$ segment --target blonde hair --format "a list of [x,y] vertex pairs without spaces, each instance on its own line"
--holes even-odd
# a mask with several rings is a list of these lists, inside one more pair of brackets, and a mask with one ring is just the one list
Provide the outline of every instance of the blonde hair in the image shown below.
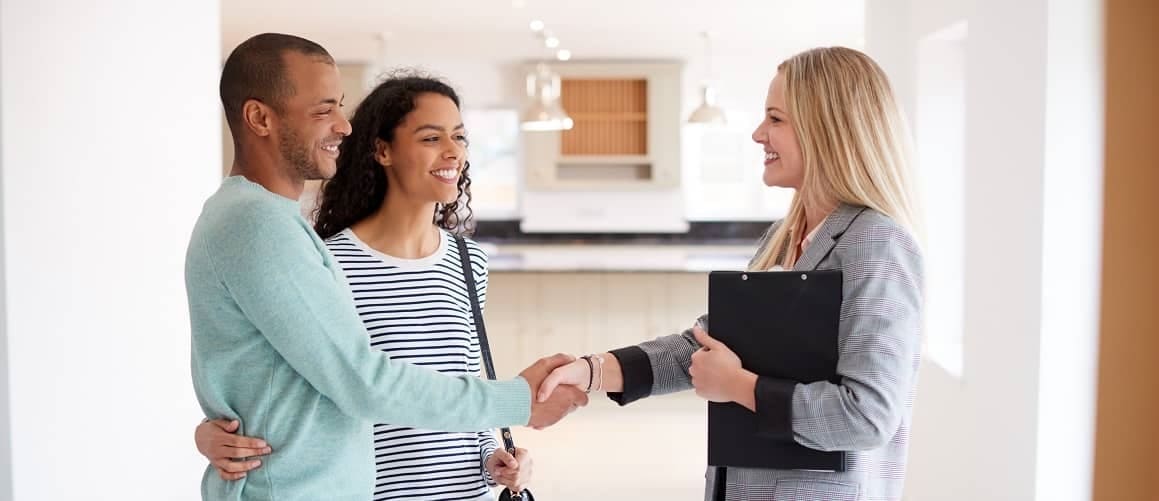
[[783,80],[787,110],[799,142],[803,161],[803,183],[793,198],[786,217],[769,239],[762,252],[753,262],[752,270],[767,270],[777,263],[787,268],[793,264],[789,261],[805,227],[805,201],[812,207],[830,207],[838,203],[869,207],[886,215],[915,234],[919,234],[917,204],[910,183],[911,146],[908,127],[894,97],[886,75],[872,59],[859,51],[842,47],[815,48],[796,55],[781,63],[776,70]]

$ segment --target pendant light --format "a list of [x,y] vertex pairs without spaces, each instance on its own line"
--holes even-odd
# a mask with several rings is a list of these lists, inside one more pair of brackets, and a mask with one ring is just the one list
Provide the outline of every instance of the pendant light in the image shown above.
[[722,125],[726,124],[726,118],[724,112],[716,103],[716,89],[711,86],[710,80],[713,76],[711,60],[710,34],[706,31],[701,33],[704,42],[707,77],[701,87],[701,94],[702,100],[700,104],[689,116],[687,122],[693,124],[699,124]]
[[[545,60],[538,63],[526,77],[526,104],[520,114],[520,128],[525,131],[559,131],[573,129],[574,122],[563,108],[560,101],[561,87],[561,80],[559,75],[551,70]],[[557,49],[560,40],[548,33],[541,21],[532,21],[530,28],[546,49]],[[563,61],[570,57],[570,52],[560,48],[556,55]]]
[[562,107],[560,103],[560,92],[561,84],[559,75],[552,72],[546,64],[541,62],[537,64],[535,70],[526,76],[527,104],[520,115],[521,129],[527,131],[552,131],[569,130],[574,126],[574,122]]

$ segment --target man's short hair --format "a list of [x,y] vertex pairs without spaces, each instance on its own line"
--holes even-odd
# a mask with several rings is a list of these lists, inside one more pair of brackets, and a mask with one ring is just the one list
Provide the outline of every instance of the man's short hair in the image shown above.
[[333,64],[333,58],[322,46],[309,40],[292,35],[273,33],[264,33],[252,37],[237,46],[228,57],[223,67],[219,88],[220,96],[226,117],[232,129],[241,121],[242,107],[247,100],[256,99],[280,111],[285,100],[293,95],[295,91],[293,84],[287,77],[284,55],[290,52],[295,52],[308,56],[314,56]]

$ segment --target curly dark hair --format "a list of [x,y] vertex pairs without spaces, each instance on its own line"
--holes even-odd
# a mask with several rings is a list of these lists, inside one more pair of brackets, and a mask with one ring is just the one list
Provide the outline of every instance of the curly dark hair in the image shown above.
[[[453,88],[439,79],[410,70],[399,70],[386,75],[385,79],[363,99],[350,119],[352,133],[342,142],[335,175],[323,183],[315,210],[315,231],[325,240],[357,222],[370,216],[381,207],[386,196],[388,180],[384,168],[375,159],[375,139],[391,143],[395,137],[395,130],[415,108],[417,99],[421,94],[434,93],[450,98],[458,108],[461,102]],[[470,205],[470,191],[469,162],[465,162],[458,183],[458,196],[455,202],[437,205],[432,221],[439,227],[454,232],[464,232],[473,214]]]

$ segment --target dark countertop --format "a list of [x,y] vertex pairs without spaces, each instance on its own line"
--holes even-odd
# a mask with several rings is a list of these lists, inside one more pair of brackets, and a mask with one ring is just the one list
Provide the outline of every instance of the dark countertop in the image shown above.
[[525,233],[520,230],[519,220],[505,220],[503,221],[476,221],[473,237],[476,241],[491,243],[497,245],[588,245],[597,244],[620,245],[681,245],[686,246],[709,245],[745,245],[754,246],[772,223],[751,221],[689,222],[689,231],[684,233]]

